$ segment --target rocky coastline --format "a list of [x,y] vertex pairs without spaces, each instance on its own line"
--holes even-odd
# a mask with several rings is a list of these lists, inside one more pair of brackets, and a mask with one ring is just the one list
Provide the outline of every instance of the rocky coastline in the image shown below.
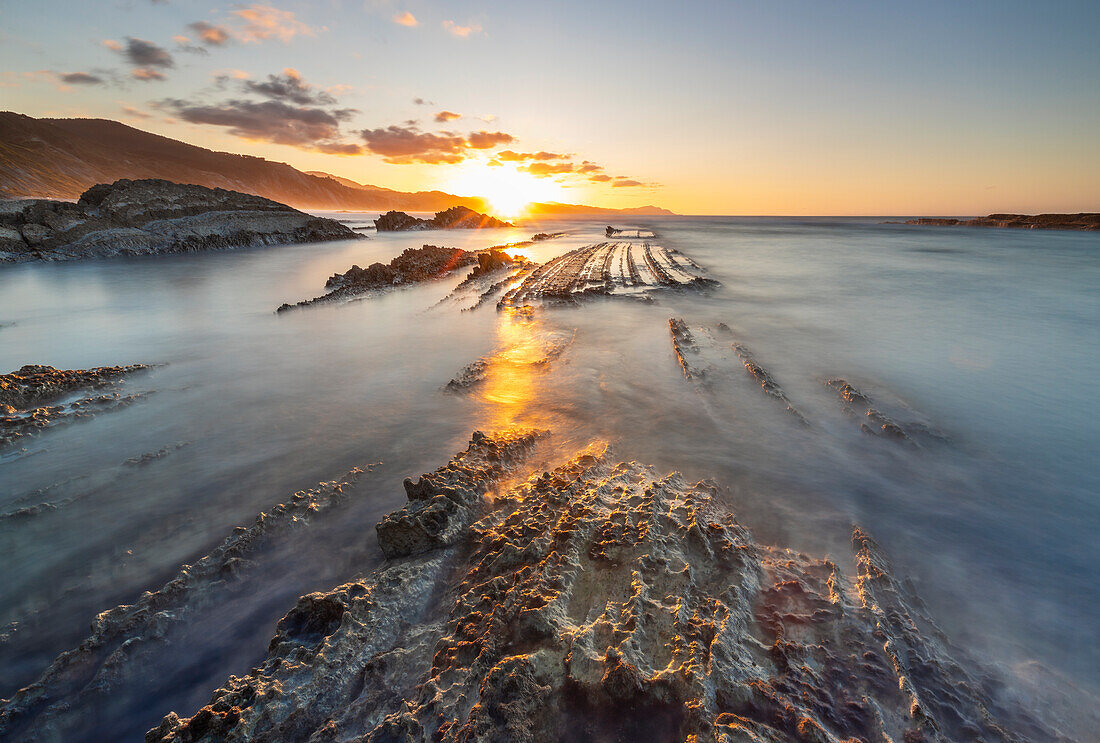
[[117,181],[88,188],[76,203],[33,199],[0,202],[0,264],[39,260],[54,261],[189,252],[269,245],[363,238],[359,234],[334,220],[315,217],[269,199],[224,189],[174,183],[157,179]]
[[1032,215],[1010,214],[991,214],[985,217],[969,219],[947,218],[921,218],[909,220],[902,223],[894,222],[886,222],[886,224],[900,224],[924,226],[951,226],[1065,230],[1094,231],[1100,230],[1100,213],[1078,213],[1076,214],[1046,214]]
[[464,206],[456,206],[436,213],[432,219],[421,219],[399,211],[391,211],[384,214],[374,221],[377,232],[398,231],[412,231],[442,229],[486,229],[513,228],[512,224],[475,211]]

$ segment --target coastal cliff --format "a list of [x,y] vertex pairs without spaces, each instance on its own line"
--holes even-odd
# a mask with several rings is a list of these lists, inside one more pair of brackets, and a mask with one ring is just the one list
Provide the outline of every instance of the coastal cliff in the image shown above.
[[179,184],[157,179],[125,180],[93,186],[83,193],[76,203],[45,200],[6,201],[0,204],[0,263],[36,260],[62,260],[201,251],[227,248],[361,238],[356,232],[331,219],[318,218],[269,199],[225,189]]

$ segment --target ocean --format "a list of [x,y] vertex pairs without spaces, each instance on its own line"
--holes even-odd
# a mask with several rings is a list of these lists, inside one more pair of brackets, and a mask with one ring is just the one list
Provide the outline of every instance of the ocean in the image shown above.
[[[513,230],[389,233],[363,240],[174,256],[15,266],[0,269],[0,371],[35,363],[68,369],[141,362],[159,366],[126,382],[145,397],[123,409],[45,432],[19,449],[0,452],[0,698],[35,680],[58,654],[80,644],[96,614],[155,589],[291,494],[338,478],[353,467],[371,465],[344,503],[267,543],[233,590],[214,591],[156,652],[158,677],[120,687],[94,734],[138,740],[170,710],[190,715],[229,674],[243,674],[263,657],[276,623],[303,593],[330,588],[381,563],[373,524],[406,501],[401,479],[432,470],[464,447],[472,431],[520,425],[549,429],[562,453],[598,438],[611,442],[615,456],[718,482],[722,498],[759,541],[847,560],[854,524],[872,533],[955,646],[1026,694],[1055,690],[1067,708],[1094,708],[1100,684],[1100,539],[1100,234],[882,224],[885,218],[636,217],[611,224],[653,230],[653,243],[673,247],[699,264],[718,285],[703,291],[666,291],[647,301],[609,297],[517,315],[451,295],[463,272],[439,281],[276,315],[275,307],[322,294],[327,277],[428,243],[472,249],[523,241],[538,231],[565,235],[518,248],[536,262],[603,239],[605,220],[538,221]],[[912,435],[906,440],[868,434],[828,381],[845,379]],[[702,348],[703,378],[686,379],[670,344],[669,319],[682,319]],[[442,388],[470,362],[495,359],[498,372],[466,395]],[[748,374],[734,344],[767,371],[807,422],[802,424]],[[531,363],[547,339],[572,339],[550,364]],[[326,214],[362,227],[375,214]],[[138,466],[126,461],[161,450],[165,454]],[[40,503],[49,505],[30,516],[15,513]]]

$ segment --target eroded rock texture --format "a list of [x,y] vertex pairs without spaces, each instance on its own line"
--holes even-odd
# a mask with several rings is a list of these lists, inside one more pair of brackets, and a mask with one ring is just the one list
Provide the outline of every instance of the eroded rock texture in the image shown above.
[[[332,591],[304,596],[279,624],[264,665],[216,690],[209,704],[187,719],[171,713],[145,737],[149,743],[207,741],[627,741],[756,742],[926,741],[1058,739],[1059,733],[1026,713],[989,680],[957,665],[940,633],[923,617],[875,544],[859,529],[854,534],[855,570],[849,574],[836,562],[757,544],[717,500],[713,482],[687,483],[677,474],[662,476],[638,462],[615,463],[597,442],[552,471],[542,472],[476,506],[480,520],[456,526],[450,538]],[[409,497],[449,487],[449,474],[414,485]]]
[[864,433],[895,441],[911,443],[923,440],[945,440],[945,436],[924,422],[907,420],[901,421],[881,409],[884,405],[875,403],[870,396],[857,388],[842,377],[826,380],[825,385],[835,391],[843,402],[845,412],[861,420],[860,428]]
[[740,343],[735,343],[731,346],[740,359],[749,375],[759,383],[764,393],[784,404],[786,411],[803,424],[809,423],[805,417],[792,403],[782,388],[767,369],[758,363],[749,349]]
[[13,443],[53,426],[92,416],[97,413],[124,407],[141,397],[137,394],[125,395],[120,392],[122,377],[149,369],[147,365],[135,364],[123,366],[100,367],[83,370],[61,370],[46,365],[27,365],[8,374],[0,375],[0,447]]
[[398,211],[390,211],[375,220],[376,231],[411,231],[435,229],[471,229],[494,228],[510,228],[514,225],[462,206],[457,206],[438,212],[431,220],[420,219]]
[[664,288],[700,288],[713,285],[714,281],[704,277],[699,266],[673,249],[631,242],[604,242],[575,249],[549,261],[530,274],[520,285],[506,294],[498,306],[520,306],[538,301],[574,302],[588,296],[607,295],[644,297],[654,290]]
[[460,249],[425,245],[420,248],[408,248],[387,264],[376,262],[364,269],[354,264],[346,273],[333,275],[326,282],[327,293],[313,299],[301,301],[294,305],[282,304],[276,312],[319,303],[345,300],[375,290],[401,285],[414,284],[442,277],[457,269],[479,263],[479,254]]
[[122,180],[109,184],[98,184],[88,189],[77,203],[37,200],[10,203],[0,213],[0,262],[15,262],[38,259],[59,260],[184,252],[238,247],[362,238],[357,233],[334,220],[314,217],[285,205],[258,196],[217,188],[180,184],[158,179]]

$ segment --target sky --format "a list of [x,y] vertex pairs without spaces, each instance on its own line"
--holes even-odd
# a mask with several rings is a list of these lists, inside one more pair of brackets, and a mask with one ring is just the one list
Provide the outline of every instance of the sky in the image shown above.
[[488,196],[504,210],[530,199],[624,207],[655,204],[683,214],[928,215],[1100,211],[1100,2],[1077,2],[830,2],[790,0],[651,2],[540,2],[339,0],[238,2],[171,0],[0,0],[0,108],[39,117],[100,116],[209,148],[254,155],[389,188]]

